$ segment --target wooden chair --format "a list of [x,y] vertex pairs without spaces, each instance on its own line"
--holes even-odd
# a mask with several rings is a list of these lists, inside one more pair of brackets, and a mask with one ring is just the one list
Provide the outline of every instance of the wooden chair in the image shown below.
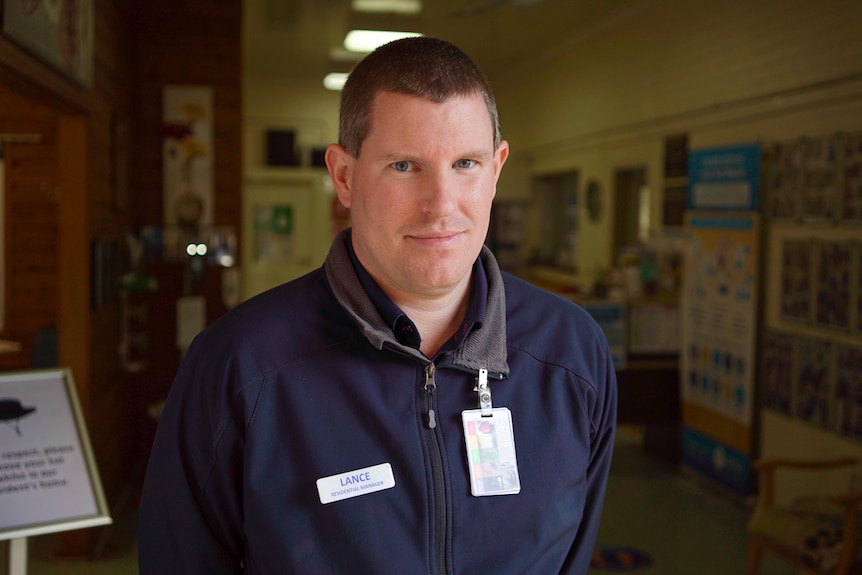
[[[757,507],[748,526],[751,541],[746,575],[758,575],[764,551],[771,552],[809,575],[848,575],[862,572],[858,558],[859,550],[859,508],[862,501],[862,491],[850,491],[834,496],[816,496],[799,498],[789,504],[776,504],[776,475],[792,470],[814,473],[844,469],[849,473],[859,462],[854,457],[828,460],[802,460],[780,459],[756,461],[753,466],[759,477],[760,490]],[[828,540],[828,545],[818,549],[815,543]]]

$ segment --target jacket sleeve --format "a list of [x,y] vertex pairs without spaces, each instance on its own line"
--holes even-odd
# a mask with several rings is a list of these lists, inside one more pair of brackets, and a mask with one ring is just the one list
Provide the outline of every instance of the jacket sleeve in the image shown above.
[[587,471],[584,509],[580,527],[575,539],[566,568],[562,570],[561,575],[582,575],[588,571],[598,535],[607,482],[613,454],[617,412],[617,396],[616,373],[611,354],[605,339],[601,336],[598,340],[599,353],[596,363],[595,400],[592,406],[591,431],[591,446]]
[[223,361],[215,353],[206,351],[200,335],[192,345],[175,378],[160,418],[145,477],[138,519],[139,571],[141,575],[221,575],[242,573],[243,540],[242,531],[242,426],[231,405],[232,396]]

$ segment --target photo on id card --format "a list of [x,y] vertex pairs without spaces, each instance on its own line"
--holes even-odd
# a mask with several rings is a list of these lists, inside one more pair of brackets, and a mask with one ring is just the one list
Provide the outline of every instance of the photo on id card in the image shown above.
[[520,483],[516,459],[511,414],[507,408],[494,408],[484,415],[482,410],[465,410],[462,414],[472,492],[473,496],[507,495],[520,493]]

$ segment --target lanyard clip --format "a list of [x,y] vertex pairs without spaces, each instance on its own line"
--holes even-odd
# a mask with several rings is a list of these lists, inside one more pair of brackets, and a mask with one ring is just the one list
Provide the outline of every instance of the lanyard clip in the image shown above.
[[478,369],[478,383],[476,389],[479,399],[479,406],[482,412],[482,416],[485,417],[490,416],[492,411],[492,402],[490,389],[488,383],[488,369]]

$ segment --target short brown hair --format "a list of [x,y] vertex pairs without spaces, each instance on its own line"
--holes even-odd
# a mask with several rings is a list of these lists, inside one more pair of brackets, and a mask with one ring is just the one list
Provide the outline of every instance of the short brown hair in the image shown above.
[[501,139],[496,103],[487,78],[467,55],[457,47],[446,41],[428,37],[412,37],[388,43],[378,48],[358,63],[349,75],[341,94],[338,142],[352,157],[359,157],[361,147],[370,130],[371,124],[372,105],[376,94],[383,91],[422,97],[440,104],[454,96],[470,96],[478,94],[484,98],[494,132],[494,149],[499,146]]

